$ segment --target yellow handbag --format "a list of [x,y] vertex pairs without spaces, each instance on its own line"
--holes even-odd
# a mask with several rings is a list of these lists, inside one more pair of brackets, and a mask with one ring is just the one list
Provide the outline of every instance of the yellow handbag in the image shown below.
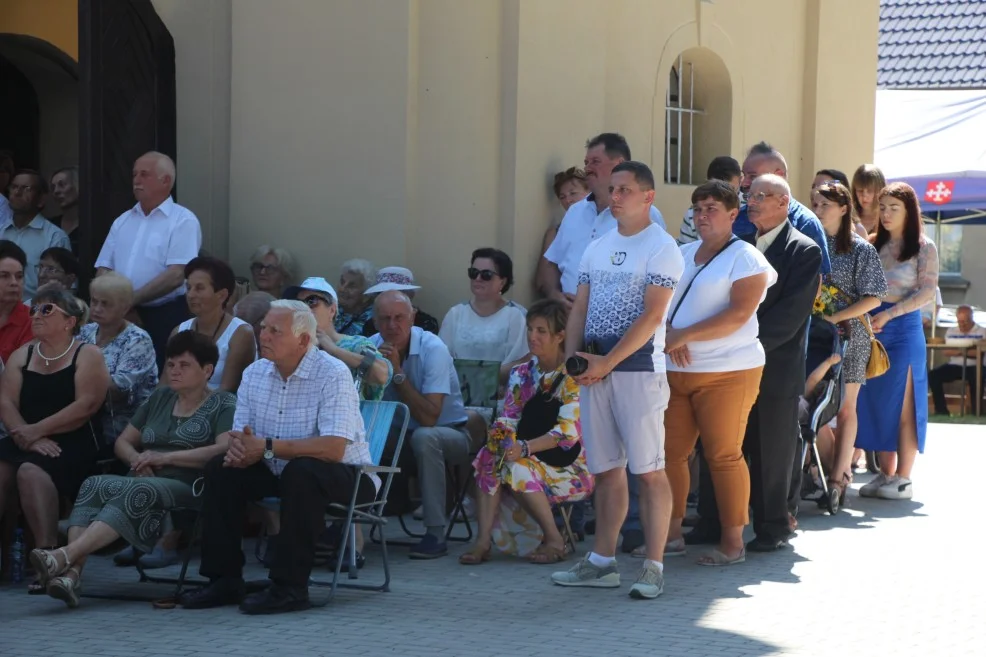
[[866,369],[866,375],[867,379],[874,378],[880,376],[889,370],[890,366],[890,362],[889,357],[884,346],[876,337],[872,329],[869,314],[865,314],[860,318],[870,338],[870,357]]

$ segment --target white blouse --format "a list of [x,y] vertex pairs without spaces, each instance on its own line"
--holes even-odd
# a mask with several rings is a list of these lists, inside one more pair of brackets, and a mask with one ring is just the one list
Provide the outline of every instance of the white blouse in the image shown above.
[[526,336],[526,310],[520,305],[510,302],[494,314],[484,318],[477,314],[468,301],[451,307],[441,324],[439,336],[446,345],[454,359],[465,359],[491,361],[501,363],[514,361],[526,355],[529,351]]
[[[217,336],[216,345],[219,351],[219,358],[214,370],[214,372],[208,383],[210,390],[218,390],[221,385],[225,362],[229,352],[229,343],[237,329],[241,326],[249,326],[253,330],[248,323],[238,318],[233,317],[230,323],[221,335]],[[192,330],[196,318],[192,318],[179,325],[178,331]],[[253,354],[253,358],[256,359],[257,354],[255,341],[254,340]]]

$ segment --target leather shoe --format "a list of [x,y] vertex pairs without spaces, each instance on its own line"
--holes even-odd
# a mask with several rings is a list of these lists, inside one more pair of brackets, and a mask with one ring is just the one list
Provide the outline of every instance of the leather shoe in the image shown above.
[[273,583],[268,589],[248,596],[239,606],[240,611],[249,615],[277,614],[308,609],[311,605],[308,594],[308,588],[304,586],[284,586]]
[[185,609],[201,609],[212,608],[240,603],[245,595],[245,581],[241,578],[224,577],[212,580],[208,586],[203,587],[182,593],[178,601]]
[[721,541],[721,527],[713,527],[710,523],[699,520],[692,530],[683,535],[686,545],[692,545],[713,544],[718,545]]
[[773,552],[788,546],[789,544],[786,540],[782,539],[773,538],[766,536],[757,536],[746,545],[747,551],[758,552]]

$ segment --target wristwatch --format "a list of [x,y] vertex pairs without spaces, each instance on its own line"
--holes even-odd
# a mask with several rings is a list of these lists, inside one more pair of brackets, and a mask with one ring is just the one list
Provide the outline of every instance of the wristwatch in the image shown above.
[[268,461],[272,461],[274,459],[273,444],[273,440],[270,438],[265,438],[265,450],[263,454],[263,458]]
[[395,385],[399,385],[403,384],[406,380],[406,375],[403,373],[399,373],[392,376],[392,381]]

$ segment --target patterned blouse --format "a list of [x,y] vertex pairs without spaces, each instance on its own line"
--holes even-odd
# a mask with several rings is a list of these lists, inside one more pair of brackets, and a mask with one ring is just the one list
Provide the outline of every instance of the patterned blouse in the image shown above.
[[[525,404],[534,396],[538,385],[545,392],[549,391],[557,376],[564,376],[564,364],[553,372],[542,373],[535,358],[529,362],[515,367],[510,372],[502,415],[494,424],[511,433],[515,432]],[[554,394],[560,398],[562,404],[555,427],[549,433],[556,441],[557,446],[565,450],[572,448],[581,440],[581,431],[579,397],[579,387],[571,377],[566,376],[565,380]]]
[[[387,381],[382,385],[374,385],[364,382],[359,392],[361,399],[377,401],[382,399],[385,390],[393,375],[393,366],[390,361],[382,356],[377,348],[369,338],[357,335],[346,335],[341,338],[337,344],[340,348],[355,354],[363,354],[365,349],[370,349],[377,359],[383,360],[387,365],[388,370]],[[356,374],[354,370],[354,379]]]
[[[148,332],[129,322],[125,329],[109,343],[101,348],[112,382],[126,397],[122,399],[112,400],[108,398],[104,407],[111,420],[103,422],[106,444],[112,444],[129,423],[137,408],[146,402],[158,385],[158,372],[153,344]],[[82,327],[79,338],[82,342],[95,345],[99,326],[95,323],[89,323]]]
[[922,234],[918,254],[905,262],[897,261],[903,245],[903,240],[890,239],[880,250],[879,255],[888,285],[887,300],[896,300],[891,314],[894,318],[919,309],[935,300],[939,274],[939,261],[936,247],[930,239]]
[[[835,236],[827,235],[828,245],[832,269],[830,274],[826,275],[826,280],[837,286],[847,296],[846,300],[840,297],[836,302],[836,311],[841,311],[865,297],[883,298],[889,290],[880,259],[874,247],[867,241],[853,233],[851,247],[848,252],[837,252]],[[865,331],[858,319],[853,319],[853,333],[857,330]]]
[[372,319],[373,311],[372,303],[357,314],[352,314],[345,311],[339,306],[334,323],[337,331],[342,334],[356,336],[363,335],[365,325]]

